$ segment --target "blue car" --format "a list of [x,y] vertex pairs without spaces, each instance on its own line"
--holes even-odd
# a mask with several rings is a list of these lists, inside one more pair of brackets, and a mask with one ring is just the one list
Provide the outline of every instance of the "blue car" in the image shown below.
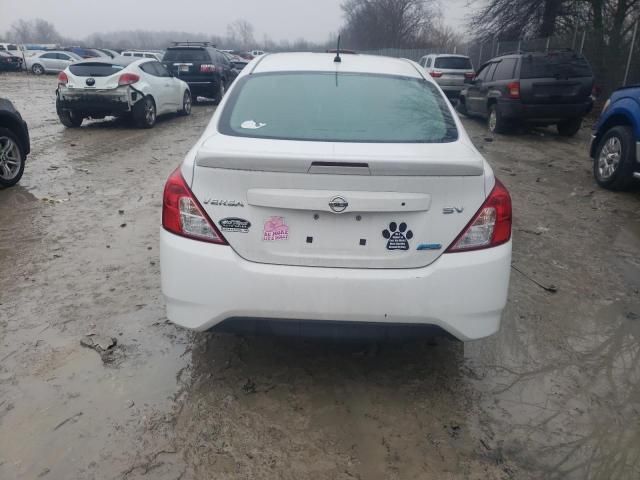
[[605,188],[613,190],[626,190],[633,184],[635,179],[640,179],[640,85],[621,88],[615,91],[607,101],[599,118],[594,127],[590,149],[590,155],[594,162],[593,166],[594,176],[598,184]]

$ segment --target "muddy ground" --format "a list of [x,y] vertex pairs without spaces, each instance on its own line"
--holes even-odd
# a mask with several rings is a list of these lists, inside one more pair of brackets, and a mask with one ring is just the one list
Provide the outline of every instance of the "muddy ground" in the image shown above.
[[[166,322],[159,286],[158,236],[163,183],[204,128],[214,109],[213,105],[196,106],[190,118],[163,118],[153,130],[138,130],[117,121],[95,121],[76,130],[65,129],[58,123],[54,107],[55,76],[0,75],[0,95],[12,99],[30,125],[33,147],[21,185],[0,192],[0,478],[5,479],[365,479],[632,479],[640,476],[640,192],[614,193],[599,189],[593,181],[587,156],[588,128],[572,139],[559,138],[550,128],[487,140],[480,121],[464,120],[473,139],[512,193],[515,211],[513,268],[509,302],[499,335],[466,345],[444,340],[373,346],[189,333]],[[80,343],[86,334],[116,338],[118,344],[104,356]]]

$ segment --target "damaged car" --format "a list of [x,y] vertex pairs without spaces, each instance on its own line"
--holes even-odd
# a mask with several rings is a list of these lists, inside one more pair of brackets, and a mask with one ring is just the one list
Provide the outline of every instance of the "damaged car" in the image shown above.
[[123,58],[117,59],[99,60],[95,59],[71,65],[59,74],[56,95],[56,108],[59,119],[64,126],[71,128],[79,128],[85,118],[100,119],[108,116],[132,118],[136,125],[141,128],[151,128],[155,125],[158,114],[177,113],[188,116],[191,112],[192,99],[189,86],[181,80],[176,78],[156,59]]

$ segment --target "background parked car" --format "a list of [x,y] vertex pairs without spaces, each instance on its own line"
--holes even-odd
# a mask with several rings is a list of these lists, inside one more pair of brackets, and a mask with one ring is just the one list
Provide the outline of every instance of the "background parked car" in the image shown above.
[[4,51],[0,51],[0,71],[18,71],[22,70],[23,66],[23,61],[22,57],[15,54]]
[[138,127],[149,128],[154,126],[158,115],[178,112],[188,116],[191,112],[191,95],[187,84],[173,76],[162,64],[155,60],[120,57],[118,59],[102,60],[94,59],[73,64],[58,75],[58,89],[56,93],[56,109],[61,123],[69,128],[79,127],[85,118],[103,118],[107,116],[132,116]]
[[154,52],[132,51],[124,51],[120,54],[125,57],[148,58],[160,61],[162,60],[162,54]]
[[635,179],[640,179],[640,86],[631,86],[622,88],[614,92],[606,103],[598,120],[594,127],[590,151],[590,155],[594,161],[593,168],[595,179],[600,186],[614,190],[623,190],[631,186]]
[[442,89],[449,98],[457,98],[466,85],[464,80],[469,80],[473,78],[475,74],[471,61],[468,56],[449,54],[431,54],[421,58],[420,63]]
[[167,48],[162,61],[165,66],[177,77],[188,83],[194,100],[199,96],[212,98],[216,106],[224,96],[226,90],[237,76],[237,71],[235,71],[224,53],[218,50],[208,42],[177,42],[171,47]]
[[489,130],[498,133],[504,132],[511,126],[520,122],[527,122],[542,125],[556,124],[559,133],[564,136],[572,136],[579,130],[584,116],[591,110],[593,102],[591,96],[593,85],[593,75],[589,64],[583,56],[572,51],[559,51],[519,53],[504,55],[490,60],[481,67],[476,76],[461,93],[458,106],[458,111],[465,114],[487,117]]
[[224,54],[227,58],[231,64],[232,68],[236,71],[236,75],[240,73],[249,62],[249,61],[237,55],[228,52],[224,52]]
[[35,74],[38,75],[49,72],[60,72],[72,64],[83,60],[83,58],[73,52],[63,51],[47,51],[35,55],[26,59],[26,68]]
[[24,169],[27,156],[30,152],[30,142],[28,128],[26,123],[10,101],[0,97],[0,186],[6,187],[14,185],[19,181],[23,174]]

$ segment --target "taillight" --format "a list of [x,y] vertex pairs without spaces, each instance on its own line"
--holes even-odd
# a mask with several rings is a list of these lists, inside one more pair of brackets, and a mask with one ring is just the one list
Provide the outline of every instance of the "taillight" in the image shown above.
[[456,239],[449,247],[445,253],[450,253],[483,249],[497,246],[508,242],[511,237],[512,214],[511,199],[509,193],[502,183],[496,179],[494,188],[486,199],[482,206]]
[[137,74],[129,73],[125,73],[119,76],[118,85],[121,86],[130,85],[134,84],[140,80],[140,78]]
[[516,81],[507,84],[508,96],[512,99],[519,99],[520,97],[520,82]]
[[430,73],[431,76],[435,78],[439,78],[442,77],[443,73],[440,71],[434,71]]
[[69,80],[67,74],[63,71],[61,71],[58,76],[57,78],[58,82],[58,85],[67,85]]
[[178,235],[198,240],[224,245],[228,244],[214,225],[192,193],[182,176],[179,167],[170,175],[165,185],[163,199],[162,224],[166,230]]
[[473,79],[475,77],[475,73],[473,72],[466,72],[464,75],[466,79]]
[[216,66],[212,64],[202,64],[200,67],[200,72],[204,73],[208,73],[215,72],[216,70]]

